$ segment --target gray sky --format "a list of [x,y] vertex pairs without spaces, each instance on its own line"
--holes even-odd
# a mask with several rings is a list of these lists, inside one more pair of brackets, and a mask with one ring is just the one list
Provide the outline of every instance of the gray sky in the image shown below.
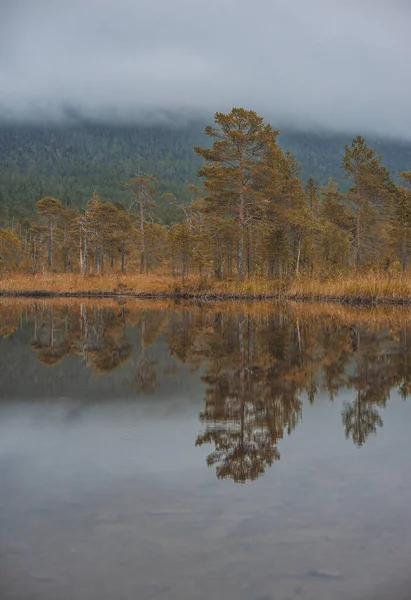
[[277,126],[286,122],[301,126],[324,126],[349,131],[386,133],[411,138],[411,44],[409,32],[411,25],[411,0],[47,0],[0,0],[0,107],[3,115],[59,117],[68,106],[94,117],[139,118],[148,111],[179,110],[209,114],[239,106],[255,109]]

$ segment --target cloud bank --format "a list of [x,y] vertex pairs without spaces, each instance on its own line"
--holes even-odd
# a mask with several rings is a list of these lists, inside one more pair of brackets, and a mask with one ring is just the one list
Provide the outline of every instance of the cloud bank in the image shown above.
[[233,105],[253,108],[277,125],[282,124],[310,127],[326,127],[341,131],[378,133],[411,138],[411,72],[409,68],[411,49],[409,30],[411,23],[411,3],[406,0],[205,0],[7,0],[0,2],[0,113],[4,119],[58,119],[74,113],[93,119],[139,120],[151,114],[182,113],[190,116],[211,114],[217,110],[229,110]]

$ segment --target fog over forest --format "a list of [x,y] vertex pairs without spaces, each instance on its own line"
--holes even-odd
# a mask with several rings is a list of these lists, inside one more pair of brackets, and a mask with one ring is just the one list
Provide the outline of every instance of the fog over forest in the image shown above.
[[409,138],[411,77],[407,68],[411,52],[408,30],[411,16],[411,5],[406,0],[347,0],[343,2],[336,0],[258,0],[251,4],[245,0],[210,0],[206,3],[195,0],[117,0],[73,0],[68,3],[39,0],[2,0],[0,8],[0,112],[4,120],[60,119],[74,116],[113,121],[167,120],[174,114],[207,119],[217,110],[227,111],[233,106],[243,106],[257,110],[277,126],[290,125],[299,128],[329,128],[350,133],[371,133]]

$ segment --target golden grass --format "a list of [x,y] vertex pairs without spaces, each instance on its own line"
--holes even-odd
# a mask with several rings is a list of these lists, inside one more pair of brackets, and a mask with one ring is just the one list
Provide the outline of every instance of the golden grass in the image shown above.
[[403,277],[399,276],[389,277],[385,275],[365,274],[360,274],[357,276],[349,276],[323,281],[316,279],[307,279],[295,280],[291,285],[288,291],[288,296],[294,296],[299,298],[333,300],[339,300],[378,303],[411,303],[411,276]]
[[31,292],[35,294],[47,293],[51,295],[111,295],[132,294],[153,295],[172,294],[170,284],[174,281],[170,278],[154,275],[147,276],[141,275],[120,275],[116,274],[110,275],[82,277],[78,274],[57,274],[49,273],[37,275],[30,275],[18,273],[0,280],[0,293],[26,294]]
[[392,304],[411,303],[411,276],[404,277],[396,276],[391,278],[381,275],[367,274],[355,276],[346,276],[324,281],[319,279],[299,278],[288,283],[267,279],[255,278],[239,282],[235,279],[219,281],[214,279],[202,280],[198,277],[188,277],[183,287],[180,280],[163,275],[126,275],[116,274],[83,277],[78,274],[56,274],[28,275],[19,273],[0,279],[0,295],[63,296],[125,296],[170,298],[179,297],[210,299],[265,299],[272,298],[302,300],[333,301],[370,304],[387,303]]

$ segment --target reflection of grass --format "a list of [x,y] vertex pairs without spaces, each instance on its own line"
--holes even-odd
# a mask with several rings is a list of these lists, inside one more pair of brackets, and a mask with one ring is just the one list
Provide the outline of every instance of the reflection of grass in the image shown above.
[[321,320],[323,324],[327,323],[332,328],[338,325],[353,326],[364,325],[379,329],[394,331],[400,327],[407,327],[411,321],[411,306],[386,306],[382,305],[371,307],[347,306],[339,303],[258,301],[250,300],[199,302],[194,300],[181,302],[170,299],[147,299],[128,298],[123,300],[108,298],[101,299],[91,298],[35,298],[21,297],[19,298],[0,298],[0,337],[6,337],[12,334],[18,326],[22,311],[32,310],[34,306],[43,310],[51,307],[75,309],[82,307],[117,310],[124,306],[127,312],[127,323],[138,322],[142,310],[164,311],[168,309],[176,313],[189,309],[194,315],[203,316],[216,314],[233,315],[243,314],[257,323],[273,314],[280,314],[296,320],[302,324],[307,321]]
[[188,297],[210,299],[256,299],[279,298],[283,299],[336,301],[362,303],[411,303],[411,277],[389,277],[382,275],[368,274],[335,278],[326,281],[304,277],[287,282],[261,278],[255,278],[239,282],[234,279],[219,281],[210,278],[201,280],[195,276],[188,278],[183,287],[180,281],[165,275],[156,274],[148,275],[125,275],[117,274],[82,277],[78,274],[49,274],[33,275],[16,274],[0,280],[0,293],[17,295],[106,296],[175,297]]

